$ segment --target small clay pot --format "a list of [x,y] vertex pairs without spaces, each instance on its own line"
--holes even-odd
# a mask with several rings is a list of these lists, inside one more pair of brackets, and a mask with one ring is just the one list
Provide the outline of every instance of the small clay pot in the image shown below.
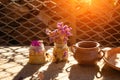
[[[94,64],[99,60],[102,58],[103,58],[104,54],[104,53],[100,48],[100,43],[92,41],[81,41],[77,43],[71,47],[71,49],[74,55],[73,55],[76,60],[77,60],[79,64]],[[102,51],[103,54],[101,54]]]

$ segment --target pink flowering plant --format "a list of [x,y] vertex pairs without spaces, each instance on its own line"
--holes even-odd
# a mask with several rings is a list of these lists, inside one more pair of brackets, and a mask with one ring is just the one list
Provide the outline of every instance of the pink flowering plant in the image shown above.
[[70,27],[67,26],[69,25],[64,25],[63,22],[59,22],[58,24],[57,22],[57,29],[56,29],[52,31],[48,29],[46,29],[47,36],[48,34],[50,38],[50,42],[54,42],[59,44],[63,43],[61,44],[66,43],[67,43],[68,37],[71,36],[72,36],[71,30],[73,29]]
[[41,44],[42,43],[37,40],[33,40],[31,43],[32,46],[40,46]]
[[34,51],[35,49],[35,52],[39,53],[43,52],[42,47],[43,47],[42,42],[41,42],[38,40],[34,40],[31,42],[31,46]]
[[43,40],[33,40],[31,43],[29,50],[29,63],[32,64],[42,64],[46,62],[47,61],[47,57],[45,52],[44,43],[43,45]]

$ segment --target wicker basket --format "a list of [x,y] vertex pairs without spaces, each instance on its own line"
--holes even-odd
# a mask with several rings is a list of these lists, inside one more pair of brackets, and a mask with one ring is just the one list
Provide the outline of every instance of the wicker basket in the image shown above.
[[[44,45],[42,40],[38,40],[40,41],[33,41],[32,44],[34,44],[30,46],[29,53],[29,63],[32,64],[42,64],[46,62],[47,60],[47,58],[45,50]],[[37,45],[38,46],[35,45],[36,43]]]
[[111,48],[110,50],[106,51],[106,53],[104,57],[105,58],[103,58],[107,65],[115,69],[120,71],[120,47],[115,47],[117,48]]
[[32,64],[43,64],[47,62],[47,61],[46,57],[47,59],[46,55],[40,55],[36,54],[34,55],[29,55],[29,63]]

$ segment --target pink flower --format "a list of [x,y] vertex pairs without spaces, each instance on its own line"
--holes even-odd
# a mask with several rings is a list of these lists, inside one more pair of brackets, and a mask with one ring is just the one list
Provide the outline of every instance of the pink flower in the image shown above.
[[69,52],[65,51],[63,57],[66,57],[68,53]]
[[32,46],[40,46],[42,44],[37,40],[33,40],[31,43]]
[[57,22],[57,29],[53,30],[55,31],[51,31],[48,29],[47,28],[46,32],[49,36],[50,37],[50,41],[57,42],[61,41],[66,43],[68,39],[69,36],[72,36],[71,30],[73,29],[70,27],[67,26],[69,25],[64,25],[63,22],[59,22],[58,24]]

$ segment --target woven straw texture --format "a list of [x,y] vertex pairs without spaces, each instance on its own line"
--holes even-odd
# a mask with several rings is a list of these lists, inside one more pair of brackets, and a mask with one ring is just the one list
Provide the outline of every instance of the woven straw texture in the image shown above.
[[82,40],[91,40],[100,42],[103,46],[120,46],[120,1],[118,0],[0,0],[0,45],[29,45],[32,40],[36,39],[40,39],[44,40],[44,44],[47,45],[52,45],[49,41],[48,37],[45,33],[45,29],[48,28],[52,30],[56,28],[56,23],[59,22],[63,22],[73,28],[72,32],[73,36],[69,38],[68,44],[70,44],[70,45]]

